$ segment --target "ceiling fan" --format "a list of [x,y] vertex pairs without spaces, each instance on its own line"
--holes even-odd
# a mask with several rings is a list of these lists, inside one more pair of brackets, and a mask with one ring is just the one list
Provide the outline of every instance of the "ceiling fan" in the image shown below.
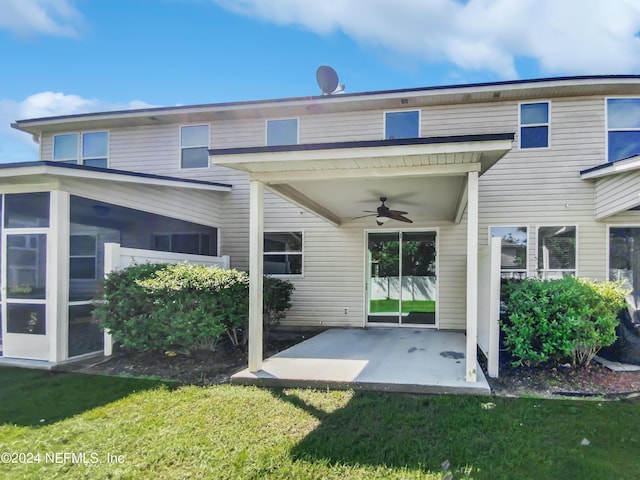
[[387,222],[389,220],[394,220],[408,223],[412,223],[414,222],[405,216],[408,212],[396,210],[392,210],[388,208],[385,204],[387,197],[380,197],[381,204],[376,211],[370,211],[364,210],[370,214],[357,217],[352,219],[358,219],[376,215],[376,223],[380,226]]

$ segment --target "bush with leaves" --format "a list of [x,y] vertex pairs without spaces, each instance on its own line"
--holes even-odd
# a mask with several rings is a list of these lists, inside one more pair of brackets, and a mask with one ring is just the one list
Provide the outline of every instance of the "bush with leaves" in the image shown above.
[[505,345],[515,359],[514,364],[531,366],[546,363],[557,364],[570,359],[574,365],[587,366],[599,349],[612,343],[616,340],[615,329],[618,323],[617,314],[624,305],[626,292],[619,284],[612,282],[597,282],[569,277],[556,280],[543,281],[532,279],[508,282],[503,291],[505,313],[501,321]]
[[[188,352],[213,348],[221,336],[226,333],[234,345],[245,342],[248,319],[248,274],[235,270],[225,270],[217,267],[185,264],[148,264],[134,266],[110,274],[105,281],[105,302],[96,306],[96,314],[104,328],[109,329],[115,340],[125,347],[137,350],[176,351]],[[265,335],[269,326],[277,323],[291,306],[289,302],[293,286],[290,282],[265,277],[264,301]]]

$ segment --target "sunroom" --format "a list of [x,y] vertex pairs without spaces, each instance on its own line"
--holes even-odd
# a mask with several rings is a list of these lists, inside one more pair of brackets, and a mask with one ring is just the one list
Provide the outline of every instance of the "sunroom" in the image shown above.
[[229,185],[120,171],[101,168],[42,161],[2,165],[0,169],[1,315],[0,362],[48,366],[103,351],[104,336],[92,314],[95,300],[101,297],[101,288],[105,270],[105,244],[114,243],[126,247],[191,255],[217,256],[221,195],[231,190]]

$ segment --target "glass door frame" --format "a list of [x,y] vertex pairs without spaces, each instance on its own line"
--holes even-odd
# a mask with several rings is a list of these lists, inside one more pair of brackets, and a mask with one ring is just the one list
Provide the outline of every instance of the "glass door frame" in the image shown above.
[[[364,313],[363,324],[365,328],[374,327],[380,327],[387,328],[389,327],[439,329],[439,316],[440,298],[439,294],[440,276],[440,249],[439,244],[440,232],[438,227],[429,227],[417,228],[402,228],[390,229],[386,228],[374,229],[364,229],[364,236],[363,246],[364,256],[364,290],[363,311]],[[398,234],[400,254],[399,259],[400,264],[399,267],[400,291],[402,293],[402,235],[400,234],[405,233],[435,233],[435,247],[436,251],[435,260],[435,274],[436,278],[435,293],[435,324],[403,324],[401,311],[402,309],[402,295],[400,292],[398,322],[391,323],[373,322],[369,322],[370,295],[371,275],[371,263],[369,260],[369,233]]]
[[[1,259],[2,290],[1,294],[3,350],[3,357],[22,358],[46,361],[50,359],[50,346],[52,335],[55,335],[55,313],[51,309],[50,287],[52,279],[52,258],[53,254],[51,246],[51,227],[8,228],[3,226],[2,231],[2,254]],[[7,276],[8,262],[8,237],[14,235],[44,235],[46,244],[45,251],[45,299],[38,299],[10,298],[8,292]],[[8,333],[8,309],[9,305],[44,305],[45,319],[45,334]],[[4,222],[4,208],[0,221]]]

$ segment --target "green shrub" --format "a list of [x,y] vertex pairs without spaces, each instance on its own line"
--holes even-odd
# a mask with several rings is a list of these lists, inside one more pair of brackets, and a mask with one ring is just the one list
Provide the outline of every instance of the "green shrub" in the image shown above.
[[[248,314],[248,274],[235,270],[225,270],[217,267],[182,264],[147,264],[134,266],[110,274],[105,281],[105,302],[96,306],[96,314],[103,327],[110,330],[115,340],[125,347],[136,350],[179,351],[188,352],[213,348],[218,340],[226,333],[235,346],[246,341]],[[276,324],[291,306],[290,301],[293,285],[283,280],[265,277],[264,287],[264,330],[267,335],[270,326]]]
[[619,284],[612,282],[597,283],[589,280],[567,277],[557,280],[543,281],[532,279],[507,282],[503,290],[503,298],[505,305],[505,314],[501,322],[505,345],[515,359],[514,364],[531,366],[547,362],[555,364],[571,359],[574,365],[587,366],[599,349],[613,343],[616,337],[617,314],[624,305],[626,293]]

